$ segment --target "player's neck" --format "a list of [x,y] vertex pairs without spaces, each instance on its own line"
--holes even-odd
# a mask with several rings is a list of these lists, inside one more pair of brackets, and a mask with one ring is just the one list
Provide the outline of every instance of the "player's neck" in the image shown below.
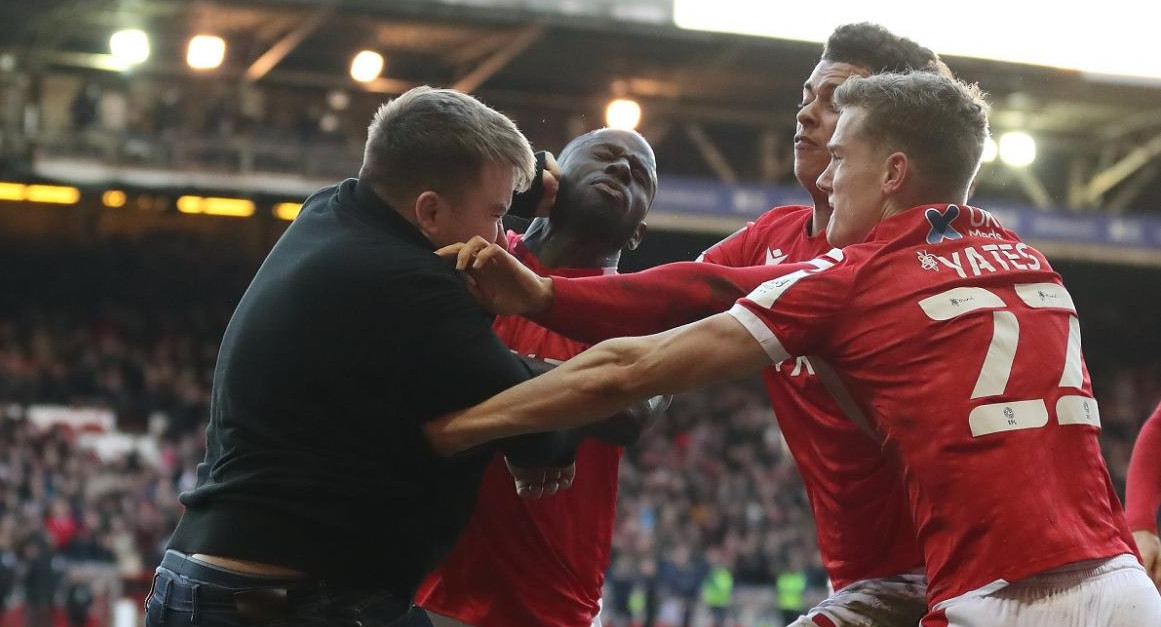
[[826,194],[816,190],[812,192],[813,205],[813,209],[809,235],[813,237],[824,234],[834,209],[829,205],[828,199]]
[[555,227],[550,219],[538,218],[532,223],[522,239],[525,246],[535,255],[542,266],[549,268],[589,268],[600,269],[618,266],[621,248],[612,250],[568,229]]

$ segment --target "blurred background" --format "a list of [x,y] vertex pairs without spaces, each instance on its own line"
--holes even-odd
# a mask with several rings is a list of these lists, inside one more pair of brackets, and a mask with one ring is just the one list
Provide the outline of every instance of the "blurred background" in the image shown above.
[[[211,374],[224,325],[259,263],[311,191],[357,173],[367,123],[378,104],[418,84],[467,90],[514,118],[536,147],[557,151],[570,137],[605,124],[638,128],[656,149],[662,180],[646,243],[623,261],[623,270],[688,259],[774,205],[808,201],[791,175],[795,106],[827,34],[838,24],[871,18],[942,53],[954,72],[990,93],[996,142],[985,158],[974,200],[1047,254],[1068,284],[1081,314],[1086,357],[1102,407],[1104,452],[1119,490],[1138,427],[1161,396],[1161,50],[1156,37],[1138,29],[1161,22],[1159,4],[1109,0],[1100,13],[1120,17],[1115,31],[1100,16],[1029,13],[997,3],[946,24],[909,20],[904,1],[889,15],[837,0],[810,6],[762,0],[391,0],[182,1],[178,0],[3,0],[0,35],[0,624],[135,626],[152,572],[181,510],[175,495],[192,484],[202,449]],[[603,617],[613,626],[707,624],[778,625],[826,595],[809,508],[759,381],[753,379],[689,394],[625,456],[616,537]]]

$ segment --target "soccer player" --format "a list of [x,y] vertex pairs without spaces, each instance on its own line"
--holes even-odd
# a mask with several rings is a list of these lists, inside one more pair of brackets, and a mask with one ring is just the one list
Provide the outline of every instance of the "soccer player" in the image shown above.
[[[820,553],[835,593],[800,618],[796,626],[850,627],[913,627],[926,610],[922,553],[917,542],[898,468],[893,460],[881,454],[881,445],[845,418],[806,357],[764,368],[762,373],[774,411],[790,452],[796,459],[815,518]],[[829,38],[819,61],[804,85],[794,146],[795,177],[812,198],[812,205],[778,206],[705,252],[698,261],[733,267],[785,264],[810,260],[830,249],[824,233],[832,212],[827,195],[816,184],[831,159],[826,148],[838,116],[831,100],[835,89],[849,78],[894,70],[948,71],[934,52],[872,23],[840,25]],[[632,321],[623,318],[582,315],[565,334],[592,342],[628,333],[621,326]],[[663,311],[661,316],[645,316],[650,323],[665,319]],[[668,327],[649,327],[643,332],[653,332]]]
[[[891,459],[881,454],[880,445],[845,418],[816,374],[811,360],[804,357],[764,368],[762,374],[778,424],[798,467],[814,515],[820,555],[835,593],[800,619],[795,626],[834,626],[913,627],[926,610],[923,564],[899,474]],[[824,235],[832,210],[827,195],[816,183],[831,159],[826,147],[839,116],[832,103],[834,90],[850,77],[893,71],[948,71],[934,52],[872,23],[840,25],[829,37],[819,61],[804,84],[794,140],[794,171],[796,179],[812,198],[812,206],[777,206],[701,255],[698,261],[736,267],[802,262],[817,257],[831,248]]]
[[[622,446],[635,442],[642,425],[622,421],[606,423],[578,448],[576,455],[577,474],[571,489],[539,500],[520,499],[514,492],[504,460],[497,455],[484,476],[474,512],[455,549],[419,589],[415,602],[429,611],[436,627],[462,625],[481,627],[587,627],[598,623],[604,574],[609,565]],[[622,249],[635,249],[645,233],[644,219],[657,190],[656,162],[652,149],[640,133],[604,128],[573,139],[560,154],[561,187],[549,218],[536,218],[523,237],[509,231],[508,246],[520,261],[538,274],[578,277],[615,273]],[[515,353],[559,364],[588,348],[518,316],[503,316],[494,323],[495,332]]]
[[[883,452],[900,466],[927,565],[929,609],[923,627],[1045,627],[1063,625],[1134,627],[1161,625],[1161,598],[1133,554],[1132,539],[1098,448],[1099,412],[1082,358],[1079,325],[1071,297],[1042,254],[1024,243],[985,211],[963,204],[987,135],[987,108],[976,90],[934,72],[851,79],[834,92],[840,117],[828,146],[832,161],[818,182],[835,209],[827,228],[828,242],[841,248],[809,262],[764,270],[769,278],[727,312],[655,336],[605,341],[540,379],[516,387],[468,410],[452,413],[424,427],[436,448],[449,453],[498,436],[581,423],[652,394],[677,392],[743,374],[795,356],[810,355],[848,417],[882,442]],[[615,277],[579,279],[639,293],[650,307],[700,309],[758,275],[755,269],[679,267],[685,286],[666,291],[664,281]],[[512,292],[526,291],[524,307],[563,306],[555,281],[524,277],[516,283],[495,282],[488,272],[511,276],[504,250],[478,242],[450,248],[484,287],[481,294],[497,305],[512,305]],[[693,304],[688,283],[701,280],[709,297]]]
[[1161,404],[1143,426],[1134,447],[1130,463],[1126,489],[1126,516],[1145,567],[1161,590],[1161,540],[1158,536],[1157,519],[1161,501]]

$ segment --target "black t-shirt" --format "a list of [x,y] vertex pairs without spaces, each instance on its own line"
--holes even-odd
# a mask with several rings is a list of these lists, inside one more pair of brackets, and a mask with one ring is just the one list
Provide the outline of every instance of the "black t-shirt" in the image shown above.
[[214,376],[206,459],[199,467],[197,486],[180,497],[187,509],[171,541],[170,548],[287,566],[340,585],[375,585],[407,596],[451,547],[471,513],[479,480],[493,450],[485,447],[448,459],[437,458],[424,438],[419,425],[446,412],[470,406],[530,377],[529,370],[493,335],[490,318],[476,305],[452,266],[434,255],[430,241],[362,184],[349,180],[314,194],[262,264],[226,328]]

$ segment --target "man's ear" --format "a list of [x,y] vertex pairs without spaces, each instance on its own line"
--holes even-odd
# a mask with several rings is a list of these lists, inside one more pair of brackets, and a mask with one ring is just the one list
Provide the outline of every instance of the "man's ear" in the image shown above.
[[632,251],[632,250],[636,250],[646,235],[647,229],[647,225],[645,221],[641,221],[637,226],[633,233],[625,245],[625,249]]
[[884,195],[891,196],[899,194],[905,185],[909,183],[913,175],[909,158],[904,152],[894,152],[887,157],[885,172],[882,181],[881,190]]
[[417,227],[430,238],[438,233],[441,222],[442,213],[449,209],[437,192],[428,190],[416,197],[413,209]]

